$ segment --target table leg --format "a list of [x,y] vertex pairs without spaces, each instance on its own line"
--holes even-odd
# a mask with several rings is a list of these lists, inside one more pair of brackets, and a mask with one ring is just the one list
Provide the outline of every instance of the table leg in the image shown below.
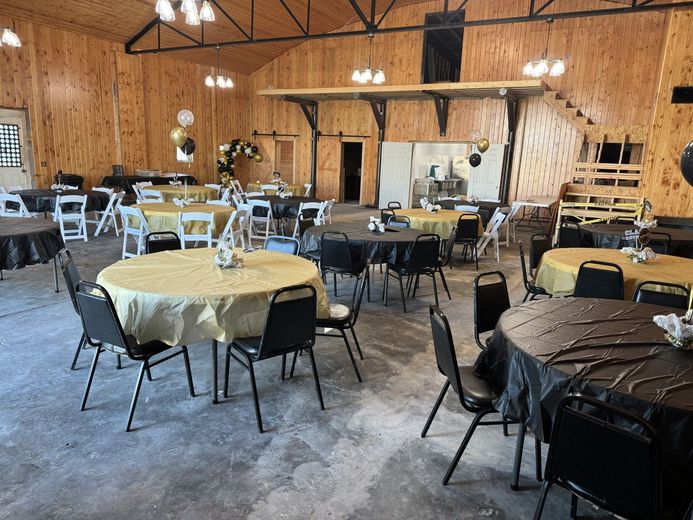
[[212,341],[212,354],[213,388],[213,398],[212,400],[213,404],[218,404],[218,366],[217,368],[218,361],[217,357],[218,349],[218,341],[214,339]]
[[59,292],[58,277],[57,257],[55,255],[53,258],[54,275],[55,287],[55,292],[57,293]]

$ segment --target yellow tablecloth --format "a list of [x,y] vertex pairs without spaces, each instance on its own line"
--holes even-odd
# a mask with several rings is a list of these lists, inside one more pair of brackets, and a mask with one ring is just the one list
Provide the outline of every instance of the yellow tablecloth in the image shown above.
[[183,345],[213,338],[221,342],[231,342],[234,338],[262,335],[270,297],[280,287],[308,283],[316,288],[318,299],[318,316],[329,317],[328,298],[317,268],[308,260],[284,253],[258,251],[251,253],[237,252],[244,257],[245,267],[234,269],[221,269],[214,264],[215,249],[204,248],[179,251],[169,251],[122,260],[106,268],[98,275],[97,282],[105,287],[112,298],[126,334],[132,334],[140,343],[156,339],[171,345]]
[[[183,208],[177,206],[173,203],[165,202],[163,203],[150,203],[133,205],[133,207],[138,208],[142,211],[146,219],[151,232],[171,231],[178,233],[178,214],[194,212],[214,213],[214,217],[212,229],[212,234],[216,236],[220,234],[224,229],[234,209],[235,208],[206,204],[194,203],[187,207]],[[201,222],[186,223],[185,232],[191,234],[203,233],[207,230],[205,224]]]
[[[457,225],[459,217],[465,213],[458,211],[442,209],[435,213],[431,213],[422,208],[415,208],[413,209],[394,209],[395,215],[407,216],[410,220],[412,228],[421,230],[427,233],[434,233],[439,235],[443,240],[447,240],[453,228]],[[483,225],[479,219],[479,235],[483,235],[484,229]]]
[[635,264],[624,254],[618,250],[595,248],[561,248],[545,252],[537,271],[536,284],[555,296],[565,296],[573,293],[579,268],[582,263],[588,260],[595,260],[609,262],[619,265],[624,272],[625,299],[631,299],[638,284],[645,281],[658,281],[683,285],[693,292],[693,260],[685,258],[666,255],[658,255],[656,259],[650,260],[645,264]]
[[213,200],[218,199],[218,194],[217,190],[203,186],[187,186],[187,191],[184,186],[169,186],[164,185],[160,186],[153,186],[146,189],[160,192],[164,197],[165,201],[170,202],[175,198],[181,199],[185,197],[187,192],[187,198],[193,199],[197,202],[205,202],[208,200]]
[[[288,184],[288,185],[285,191],[291,192],[296,196],[303,196],[305,192],[305,188],[301,185],[295,184]],[[249,183],[246,187],[246,192],[262,192],[261,183]],[[269,195],[273,195],[277,193],[268,190],[266,194]],[[267,184],[271,184],[269,181]]]

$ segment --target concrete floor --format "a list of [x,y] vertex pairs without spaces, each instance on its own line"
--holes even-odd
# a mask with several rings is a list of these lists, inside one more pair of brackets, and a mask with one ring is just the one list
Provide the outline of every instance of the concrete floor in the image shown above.
[[[295,379],[280,381],[280,359],[261,362],[257,368],[258,388],[267,434],[257,432],[248,377],[242,367],[231,365],[231,397],[218,405],[211,404],[210,343],[191,345],[190,351],[197,398],[188,397],[182,360],[172,360],[153,369],[154,382],[144,382],[131,434],[123,432],[136,373],[133,362],[116,371],[113,355],[102,355],[86,412],[78,409],[93,351],[84,352],[75,371],[68,370],[81,330],[61,278],[61,293],[54,293],[50,265],[8,272],[0,285],[3,305],[0,309],[0,519],[139,518],[306,518],[531,519],[540,487],[533,477],[533,440],[527,437],[519,492],[509,490],[516,435],[504,438],[499,426],[479,429],[447,488],[440,481],[472,418],[449,393],[426,439],[419,438],[421,429],[444,381],[436,369],[427,312],[433,293],[425,283],[405,316],[393,289],[391,306],[385,308],[380,301],[365,302],[356,329],[366,357],[359,365],[365,382],[358,384],[340,340],[319,337],[316,355],[327,410],[319,409],[307,358],[300,358]],[[471,296],[474,264],[459,264],[447,275],[453,299],[441,298],[442,308],[450,318],[460,363],[472,363],[479,352],[473,340]],[[94,280],[99,271],[120,258],[120,241],[112,234],[69,245],[84,279]],[[500,264],[490,256],[482,259],[479,271],[500,269],[508,276],[512,302],[519,302],[523,295],[516,247],[502,248]],[[568,518],[569,496],[557,488],[550,493],[543,519]],[[365,219],[376,211],[352,206],[336,206],[335,219]],[[352,285],[347,281],[339,282],[340,300],[346,301]],[[581,514],[592,511],[588,504],[581,503]],[[373,283],[381,288],[381,275]]]

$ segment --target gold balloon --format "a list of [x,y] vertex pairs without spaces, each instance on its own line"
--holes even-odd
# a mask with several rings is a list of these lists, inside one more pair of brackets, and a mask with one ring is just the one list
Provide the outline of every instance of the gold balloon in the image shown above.
[[490,145],[489,140],[486,138],[482,138],[477,141],[476,146],[479,152],[483,153],[488,150],[488,149]]
[[256,153],[255,155],[254,153],[253,159],[258,163],[264,162],[263,161],[264,158],[263,158],[262,154],[258,153]]
[[180,147],[185,144],[188,137],[187,132],[183,127],[174,127],[170,133],[170,139],[171,143],[175,145],[176,147]]

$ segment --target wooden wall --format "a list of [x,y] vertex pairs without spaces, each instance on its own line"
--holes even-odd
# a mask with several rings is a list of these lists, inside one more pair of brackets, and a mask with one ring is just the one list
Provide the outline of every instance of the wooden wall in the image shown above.
[[[203,81],[210,68],[165,56],[134,57],[126,55],[121,44],[60,30],[43,25],[16,20],[16,31],[22,39],[23,47],[15,49],[4,46],[0,49],[0,108],[29,108],[37,185],[50,187],[53,175],[60,169],[85,176],[87,185],[97,185],[103,176],[110,173],[112,164],[124,164],[126,173],[143,168],[188,172],[187,167],[176,162],[175,150],[168,140],[168,132],[176,125],[176,113],[186,107],[194,112],[197,120],[190,133],[197,143],[197,151],[190,171],[202,181],[216,180],[216,152],[218,144],[244,131],[248,112],[239,100],[248,98],[246,77],[233,75],[238,88],[221,91],[204,87]],[[0,16],[0,26],[10,22]]]
[[656,105],[648,150],[643,191],[645,196],[651,200],[657,214],[675,215],[693,217],[693,188],[683,179],[679,166],[680,155],[685,145],[693,139],[693,104],[670,104],[673,86],[693,85],[693,10],[673,13],[669,29]]

